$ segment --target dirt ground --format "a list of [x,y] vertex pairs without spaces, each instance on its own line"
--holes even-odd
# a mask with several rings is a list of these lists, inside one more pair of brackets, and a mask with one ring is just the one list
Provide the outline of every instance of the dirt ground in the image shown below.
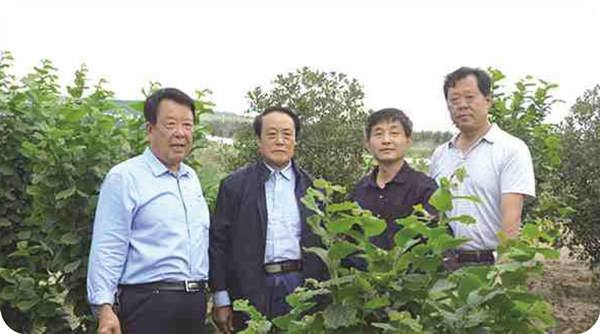
[[592,272],[588,265],[579,261],[570,256],[568,250],[562,248],[560,258],[556,260],[545,260],[543,277],[532,280],[529,285],[532,290],[542,295],[544,299],[553,305],[554,315],[557,320],[556,333],[569,334],[584,333],[598,321],[600,310],[600,283],[592,286]]

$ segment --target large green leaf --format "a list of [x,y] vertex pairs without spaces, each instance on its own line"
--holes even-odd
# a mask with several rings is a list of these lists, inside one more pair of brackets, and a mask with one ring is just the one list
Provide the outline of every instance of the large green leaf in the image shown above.
[[351,227],[355,224],[357,219],[353,217],[350,217],[346,218],[341,218],[333,220],[328,221],[327,225],[327,229],[328,229],[330,233],[343,233],[349,231]]
[[359,220],[360,224],[362,227],[366,236],[369,237],[377,236],[385,231],[387,225],[386,225],[385,221],[372,216],[362,216]]
[[347,241],[339,241],[333,243],[330,248],[329,253],[330,256],[335,259],[342,259],[349,255],[354,253],[358,251],[359,249],[357,246]]
[[428,203],[435,207],[438,212],[448,211],[453,208],[452,201],[452,194],[448,191],[442,188],[438,188],[430,198]]
[[471,292],[481,288],[483,284],[479,277],[473,274],[465,273],[462,278],[459,284],[458,293],[459,297],[466,303],[468,297]]
[[356,323],[357,319],[356,316],[357,310],[356,308],[340,304],[330,304],[323,313],[324,323],[325,327],[331,329],[337,329],[342,327],[346,327]]

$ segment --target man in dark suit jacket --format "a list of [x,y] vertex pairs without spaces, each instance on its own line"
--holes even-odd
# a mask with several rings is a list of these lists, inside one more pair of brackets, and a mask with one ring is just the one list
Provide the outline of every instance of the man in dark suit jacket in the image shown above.
[[218,195],[215,216],[211,224],[209,252],[210,264],[210,285],[213,291],[215,304],[214,317],[221,332],[227,333],[244,326],[244,316],[234,313],[231,306],[234,299],[247,299],[262,313],[271,319],[289,312],[290,308],[285,302],[285,297],[289,294],[307,278],[325,279],[327,275],[324,264],[313,254],[304,252],[302,248],[317,245],[320,241],[311,231],[305,220],[312,213],[300,203],[300,199],[312,182],[309,176],[297,166],[292,159],[300,124],[297,115],[288,108],[277,107],[266,110],[254,119],[254,128],[262,160],[234,172],[221,182]]

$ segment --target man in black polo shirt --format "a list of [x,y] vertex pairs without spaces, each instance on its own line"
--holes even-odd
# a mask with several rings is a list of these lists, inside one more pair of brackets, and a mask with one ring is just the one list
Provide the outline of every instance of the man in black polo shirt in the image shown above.
[[[370,210],[375,215],[387,222],[387,227],[384,233],[371,239],[374,244],[381,248],[388,250],[394,247],[394,235],[398,229],[395,219],[406,217],[412,213],[414,205],[422,204],[428,212],[434,214],[435,210],[428,202],[430,197],[437,188],[436,182],[425,174],[412,169],[404,159],[405,153],[412,144],[412,122],[400,109],[388,108],[374,112],[369,116],[365,130],[365,146],[377,162],[378,166],[358,183],[350,198],[358,203],[362,208]],[[359,264],[353,258],[349,263],[363,270],[366,266],[364,262]]]

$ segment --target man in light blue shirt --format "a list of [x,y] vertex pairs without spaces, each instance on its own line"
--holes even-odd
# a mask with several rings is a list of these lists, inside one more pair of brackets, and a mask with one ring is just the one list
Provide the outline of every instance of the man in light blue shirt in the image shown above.
[[208,275],[208,257],[209,213],[198,178],[194,170],[182,162],[192,146],[195,117],[194,101],[184,93],[174,88],[164,88],[155,92],[145,100],[144,110],[150,147],[141,155],[123,162],[112,168],[106,176],[101,189],[95,217],[87,280],[88,299],[99,320],[98,333],[203,333],[206,308],[205,286]]

